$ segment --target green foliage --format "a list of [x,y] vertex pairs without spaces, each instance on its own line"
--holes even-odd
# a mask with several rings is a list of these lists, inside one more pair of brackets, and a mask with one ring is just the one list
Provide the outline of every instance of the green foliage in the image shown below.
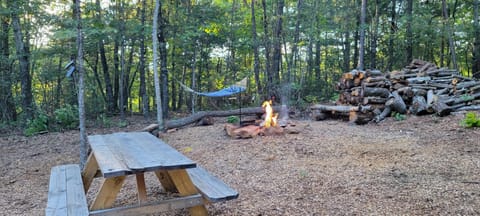
[[128,126],[128,121],[120,120],[118,123],[118,127],[123,128],[127,126]]
[[60,126],[66,129],[74,129],[78,127],[79,125],[78,111],[77,106],[72,106],[68,104],[67,105],[54,111],[56,123]]
[[474,112],[467,112],[464,119],[460,122],[461,126],[468,128],[476,127],[480,127],[480,116],[476,116],[478,115]]
[[40,113],[36,118],[27,121],[27,126],[24,132],[24,133],[26,136],[30,136],[43,132],[48,131],[48,117],[46,114]]
[[396,112],[393,112],[392,115],[393,116],[395,120],[400,121],[406,120],[406,116],[405,114],[401,114]]
[[105,114],[103,113],[98,116],[97,116],[96,120],[97,124],[101,124],[99,125],[105,128],[108,128],[112,126],[112,120]]
[[238,123],[239,121],[239,117],[237,116],[231,116],[227,117],[227,122],[230,123]]

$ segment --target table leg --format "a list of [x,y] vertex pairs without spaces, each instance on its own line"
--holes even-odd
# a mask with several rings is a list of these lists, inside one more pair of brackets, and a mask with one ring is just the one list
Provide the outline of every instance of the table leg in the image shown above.
[[[191,180],[190,177],[185,169],[179,169],[175,170],[171,170],[167,171],[172,181],[180,194],[180,195],[185,196],[197,194],[199,193],[195,186],[194,185]],[[194,216],[200,215],[204,216],[208,215],[208,213],[204,205],[200,205],[189,208],[190,214]]]
[[165,190],[169,192],[176,193],[178,192],[171,178],[167,171],[155,171],[155,174],[159,180],[162,186]]
[[137,176],[136,177],[137,187],[139,203],[146,202],[147,200],[146,190],[145,181],[144,173],[139,173],[135,175]]
[[85,193],[88,192],[90,186],[95,176],[98,171],[99,167],[96,159],[93,153],[91,153],[88,158],[84,168],[82,172],[82,178],[84,186]]
[[91,207],[91,210],[96,210],[108,208],[112,207],[114,203],[118,193],[120,190],[126,177],[127,176],[118,176],[120,177],[109,178],[105,179],[102,186],[100,190],[97,194],[95,199]]

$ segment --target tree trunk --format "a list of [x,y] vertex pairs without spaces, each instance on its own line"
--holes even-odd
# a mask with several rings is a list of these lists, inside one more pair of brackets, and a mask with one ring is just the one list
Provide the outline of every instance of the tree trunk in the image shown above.
[[141,17],[141,26],[140,43],[140,58],[139,62],[140,66],[139,65],[140,77],[140,90],[139,95],[141,99],[141,108],[144,118],[147,119],[149,115],[149,98],[147,94],[146,83],[146,72],[145,67],[146,69],[145,58],[146,51],[145,44],[145,36],[143,33],[145,32],[146,10],[146,0],[142,0]]
[[125,64],[125,25],[124,4],[124,0],[120,1],[119,2],[120,24],[119,28],[120,50],[120,68],[119,89],[118,87],[119,93],[119,105],[120,117],[122,121],[125,121],[125,112],[126,106],[125,102],[126,96],[125,88],[126,84],[125,73],[126,73]]
[[449,17],[447,9],[447,5],[446,0],[442,0],[442,7],[444,22],[446,29],[446,33],[448,34],[449,48],[451,57],[451,61],[454,69],[458,69],[458,67],[456,57],[455,47],[453,35],[451,29],[451,27],[449,23]]
[[161,84],[162,112],[163,118],[168,118],[168,81],[167,58],[167,52],[165,34],[166,22],[165,24],[164,18],[162,12],[162,5],[160,1],[158,3],[160,4],[158,14],[158,30],[157,35],[159,43],[160,59],[160,68]]
[[413,0],[407,0],[406,15],[407,19],[406,32],[406,60],[405,64],[409,64],[413,59],[413,32],[412,28],[413,18],[412,12],[413,14]]
[[12,89],[13,82],[12,84],[13,71],[10,66],[9,43],[9,38],[8,34],[10,26],[7,17],[1,17],[1,26],[2,30],[0,33],[0,96],[0,122],[16,121],[17,119],[16,107],[14,101]]
[[260,67],[259,52],[259,43],[257,37],[256,27],[255,10],[255,0],[251,0],[251,12],[252,32],[253,47],[254,57],[254,76],[257,89],[257,93],[261,95],[262,91],[260,79],[260,74],[259,69],[260,71],[259,65]]
[[387,69],[388,71],[392,71],[393,66],[394,62],[394,47],[395,43],[394,36],[397,30],[396,19],[396,0],[392,0],[391,3],[392,4],[391,9],[391,13],[390,30],[388,50],[388,60]]
[[273,48],[272,69],[271,74],[268,81],[272,83],[278,83],[280,80],[280,68],[282,57],[281,46],[282,30],[283,22],[283,18],[284,0],[277,0],[276,17],[276,23],[274,29]]
[[360,28],[359,47],[359,57],[357,67],[357,69],[363,70],[364,66],[365,45],[365,39],[366,19],[366,14],[367,0],[362,0],[361,3],[360,25],[359,28]]
[[84,77],[83,54],[83,37],[82,28],[80,0],[74,0],[75,6],[75,15],[77,23],[77,71],[79,76],[78,103],[79,118],[80,136],[80,167],[83,168],[87,160],[88,145],[87,144],[87,137],[85,121],[84,93]]
[[154,72],[155,94],[156,103],[157,117],[157,122],[159,126],[159,130],[162,131],[165,129],[164,124],[162,108],[162,104],[160,87],[160,83],[158,71],[158,63],[157,65],[158,57],[158,36],[157,38],[158,32],[158,21],[160,10],[160,0],[156,0],[155,8],[153,16],[154,17],[153,22],[152,30],[153,50],[153,68]]
[[474,0],[474,31],[475,33],[473,53],[472,76],[475,78],[480,79],[480,33],[479,14],[479,10],[480,0]]
[[[103,71],[103,75],[105,84],[106,99],[107,107],[107,113],[110,114],[110,115],[114,113],[115,107],[115,103],[113,93],[112,81],[111,81],[106,54],[105,47],[103,38],[101,38],[98,43],[98,46],[100,55],[100,59]],[[100,0],[96,0],[97,16],[97,20],[100,24],[101,22],[101,17],[102,19]]]
[[23,40],[23,35],[22,30],[20,24],[20,19],[18,13],[19,8],[17,2],[13,0],[8,0],[9,8],[12,8],[11,12],[12,26],[13,26],[17,57],[19,61],[20,76],[21,82],[22,108],[25,119],[29,120],[33,118],[33,100],[31,78],[29,64],[30,64],[29,59],[30,54],[27,49],[25,42]]
[[376,63],[377,57],[377,42],[378,38],[379,20],[380,15],[379,12],[380,8],[379,10],[380,5],[379,0],[375,0],[375,13],[374,22],[372,26],[371,41],[370,50],[370,63],[369,68],[374,69],[378,68],[377,67]]
[[268,26],[268,22],[267,9],[266,0],[262,0],[263,16],[263,21],[264,39],[265,55],[265,69],[266,85],[266,92],[263,93],[270,94],[271,94],[272,84],[271,69],[272,71],[271,55],[270,50],[271,52],[271,42],[269,37]]

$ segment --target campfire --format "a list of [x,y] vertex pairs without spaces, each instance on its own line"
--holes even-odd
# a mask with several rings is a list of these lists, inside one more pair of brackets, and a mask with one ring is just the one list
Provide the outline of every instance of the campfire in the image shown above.
[[[274,111],[272,106],[273,100],[268,100],[262,103],[262,108],[264,112],[262,119],[258,120],[242,122],[238,125],[232,124],[226,124],[225,129],[226,133],[233,138],[251,138],[259,135],[264,136],[278,135],[282,135],[287,132],[285,128],[287,125],[294,126],[293,124],[287,124],[288,118],[288,113],[286,105],[282,105],[280,116],[279,113]],[[292,133],[290,129],[287,133]],[[281,117],[281,121],[279,121],[279,116]]]

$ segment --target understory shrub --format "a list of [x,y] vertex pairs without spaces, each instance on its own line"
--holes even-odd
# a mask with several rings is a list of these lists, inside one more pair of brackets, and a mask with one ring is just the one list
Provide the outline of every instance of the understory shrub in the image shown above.
[[79,124],[78,111],[77,106],[72,106],[68,104],[65,106],[54,111],[56,123],[63,128],[68,129],[73,129],[78,128]]
[[30,120],[27,121],[27,126],[24,132],[26,136],[31,136],[39,133],[48,131],[48,117],[46,114],[40,113],[34,119]]
[[480,127],[480,119],[475,112],[467,112],[464,119],[462,120],[460,124],[464,127],[469,128],[476,127]]

